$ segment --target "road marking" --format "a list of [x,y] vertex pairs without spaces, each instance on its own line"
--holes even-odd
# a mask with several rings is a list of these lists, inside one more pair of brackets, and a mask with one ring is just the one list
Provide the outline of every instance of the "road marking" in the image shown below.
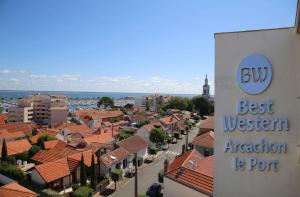
[[180,154],[180,153],[175,152],[171,151],[166,151],[166,154],[170,154],[176,156]]

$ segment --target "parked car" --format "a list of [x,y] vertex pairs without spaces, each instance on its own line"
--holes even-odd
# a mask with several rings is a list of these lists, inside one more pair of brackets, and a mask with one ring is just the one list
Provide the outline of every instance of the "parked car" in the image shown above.
[[167,150],[169,147],[168,143],[165,143],[161,145],[161,149],[163,150]]
[[147,192],[146,193],[147,196],[152,197],[161,197],[162,195],[161,190],[162,188],[160,184],[158,183],[153,183],[149,188]]

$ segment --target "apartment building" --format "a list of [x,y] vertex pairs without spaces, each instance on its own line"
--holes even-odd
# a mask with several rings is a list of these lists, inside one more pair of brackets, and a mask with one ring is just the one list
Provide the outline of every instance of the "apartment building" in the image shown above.
[[33,118],[33,103],[31,98],[23,98],[25,99],[20,99],[17,107],[13,107],[8,109],[8,121],[11,122],[23,122],[25,123],[32,122]]
[[54,126],[67,121],[68,108],[67,105],[67,97],[63,95],[35,95],[28,98],[20,99],[17,107],[10,108],[8,111],[8,122],[34,122],[41,125],[45,125]]

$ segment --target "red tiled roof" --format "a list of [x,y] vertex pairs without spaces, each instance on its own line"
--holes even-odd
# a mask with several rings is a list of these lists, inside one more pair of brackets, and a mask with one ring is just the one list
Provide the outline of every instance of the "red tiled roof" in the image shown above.
[[136,114],[138,115],[129,115],[125,117],[125,120],[132,121],[141,121],[147,119],[145,116],[141,115],[140,115]]
[[5,124],[6,124],[7,117],[6,114],[0,114],[0,125]]
[[0,139],[6,138],[4,139],[8,140],[6,139],[11,139],[21,137],[25,137],[25,134],[21,131],[17,131],[19,132],[4,132],[0,134]]
[[165,130],[165,127],[161,124],[163,123],[157,122],[153,122],[155,123],[151,123],[143,126],[146,130],[150,132],[152,129],[157,128],[163,128],[161,129]]
[[36,197],[37,195],[36,193],[22,186],[15,182],[13,182],[8,184],[7,184],[1,187],[0,188],[0,196],[3,197]]
[[35,166],[35,168],[40,175],[46,183],[49,183],[56,180],[67,176],[70,175],[69,166],[67,159],[68,158],[63,158],[58,160],[50,162]]
[[66,127],[65,129],[73,133],[77,133],[81,134],[84,137],[91,135],[93,131],[86,125],[84,124],[80,125],[74,125]]
[[2,130],[6,130],[8,132],[14,132],[21,131],[26,135],[30,135],[32,132],[33,126],[31,124],[27,123],[6,123],[8,124],[4,124],[0,125],[0,131]]
[[92,117],[94,119],[101,119],[114,118],[119,117],[123,115],[123,112],[118,110],[112,111],[103,110],[87,109],[80,109],[82,110],[78,110],[75,112],[77,116],[78,116],[82,119],[86,118],[88,116]]
[[32,144],[36,144],[38,140],[41,136],[48,135],[55,136],[57,135],[57,131],[52,129],[51,130],[45,129],[41,129],[38,134],[37,134],[33,136],[32,136],[30,140]]
[[112,123],[108,121],[105,121],[101,123],[104,125],[102,126],[109,127],[113,124]]
[[214,132],[212,131],[205,133],[201,135],[195,137],[192,142],[193,145],[198,146],[210,148],[214,148]]
[[180,172],[176,170],[169,172],[166,176],[178,182],[183,183],[201,192],[209,195],[210,196],[214,195],[213,194],[213,177],[207,176],[205,175],[189,169],[187,168],[181,168]]
[[132,154],[137,152],[147,147],[148,145],[148,143],[141,137],[137,135],[135,135],[128,138],[118,142],[117,144],[121,147],[125,149]]
[[203,123],[200,124],[199,128],[201,129],[205,129],[214,130],[214,116],[210,116],[212,117],[208,117],[205,121],[204,119]]
[[171,115],[172,116],[168,116],[166,117],[160,118],[160,121],[165,125],[169,125],[170,124],[179,122],[180,120],[177,116]]
[[213,166],[214,156],[204,158],[198,151],[194,150],[190,150],[179,156],[175,158],[173,162],[168,166],[168,171],[166,175],[168,177],[175,181],[183,183],[201,192],[203,192],[211,196],[212,196],[213,192]]
[[130,155],[130,152],[129,152],[123,148],[122,147],[115,149],[115,150],[101,156],[101,163],[102,161],[104,165],[109,168],[110,167],[115,164],[118,163],[124,159],[129,155]]
[[[91,165],[93,151],[91,150],[85,150],[85,151],[74,154],[68,156],[68,159],[72,159],[76,161],[81,161],[81,157],[83,153],[84,160],[84,164],[88,167],[92,166]],[[94,154],[95,163],[97,163],[96,155]]]
[[47,151],[47,149],[51,149],[55,147],[55,146],[58,142],[60,140],[52,140],[50,141],[45,141],[44,143],[44,147]]
[[[7,148],[7,152],[9,156],[11,155],[15,155],[21,153],[22,153],[29,150],[31,147],[31,145],[27,139],[21,139],[23,140],[19,140],[6,142]],[[2,142],[0,145],[0,152],[2,152]]]
[[84,138],[84,140],[87,144],[96,143],[94,142],[99,143],[108,143],[113,141],[113,139],[111,133],[104,133],[103,131],[103,133],[95,135],[92,135]]
[[39,163],[44,163],[56,161],[56,160],[67,157],[69,155],[71,155],[79,152],[80,151],[76,151],[73,147],[69,146],[66,147],[61,149],[59,148],[55,148],[48,150],[41,150],[34,155],[31,159],[32,160]]

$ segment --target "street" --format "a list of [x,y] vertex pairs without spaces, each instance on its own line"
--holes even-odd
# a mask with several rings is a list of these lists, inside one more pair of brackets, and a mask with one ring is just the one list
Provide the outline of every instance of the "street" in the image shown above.
[[[149,165],[138,170],[138,194],[145,194],[148,189],[154,182],[158,182],[158,174],[161,169],[163,169],[164,161],[167,157],[171,162],[173,160],[176,155],[181,154],[182,149],[182,145],[185,144],[186,139],[186,135],[183,135],[181,140],[177,140],[177,144],[170,144],[169,149],[170,150],[165,151],[160,155]],[[117,184],[117,190],[109,196],[116,197],[130,197],[134,196],[134,177],[129,179],[125,182],[120,184],[119,187]],[[191,142],[193,138],[197,135],[198,131],[198,127],[194,127],[189,133],[189,142]]]

